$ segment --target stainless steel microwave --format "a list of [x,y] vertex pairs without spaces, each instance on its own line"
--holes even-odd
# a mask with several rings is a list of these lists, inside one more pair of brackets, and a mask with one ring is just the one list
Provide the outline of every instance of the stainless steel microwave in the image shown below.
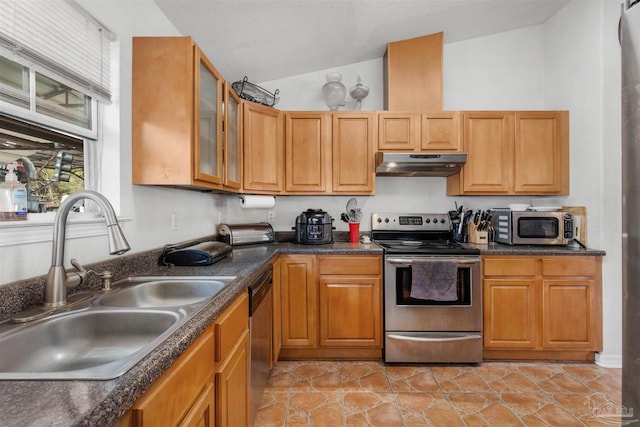
[[512,245],[566,245],[574,239],[574,222],[572,213],[560,210],[543,212],[539,211],[512,211],[508,209],[491,209],[492,216],[491,221],[494,232],[494,238],[496,242]]

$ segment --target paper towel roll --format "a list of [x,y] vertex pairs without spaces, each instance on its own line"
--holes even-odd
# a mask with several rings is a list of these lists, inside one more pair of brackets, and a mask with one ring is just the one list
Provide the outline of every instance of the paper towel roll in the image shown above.
[[240,201],[241,207],[245,209],[266,208],[273,208],[275,205],[275,196],[250,195],[240,195]]

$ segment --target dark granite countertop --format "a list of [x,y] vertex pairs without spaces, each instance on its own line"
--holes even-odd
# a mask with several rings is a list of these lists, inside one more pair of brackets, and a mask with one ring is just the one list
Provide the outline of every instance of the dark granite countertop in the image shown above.
[[[167,267],[156,265],[157,253],[142,255],[143,261],[134,261],[136,254],[125,257],[129,275],[165,275],[188,276],[226,275],[238,277],[206,305],[186,324],[179,329],[141,361],[123,375],[113,380],[99,381],[88,380],[84,381],[0,381],[0,417],[2,426],[108,426],[113,424],[132,406],[135,401],[202,333],[247,287],[257,276],[268,262],[280,253],[335,254],[382,254],[382,249],[374,244],[363,244],[340,242],[324,245],[301,245],[284,242],[263,245],[236,247],[231,256],[210,266],[190,267]],[[41,289],[43,278],[35,278],[24,282],[36,291]],[[6,293],[15,293],[12,287]],[[5,307],[3,312],[10,310]]]
[[465,243],[466,246],[476,248],[480,250],[482,255],[496,255],[551,256],[602,256],[606,255],[606,251],[589,248],[585,249],[578,246],[561,246],[539,245],[509,245],[497,243],[493,243],[485,245],[481,245],[469,243]]

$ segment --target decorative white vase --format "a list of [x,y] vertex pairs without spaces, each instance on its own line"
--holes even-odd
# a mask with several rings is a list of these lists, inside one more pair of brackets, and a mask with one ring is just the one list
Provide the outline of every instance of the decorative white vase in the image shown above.
[[342,74],[337,72],[327,73],[326,78],[327,81],[322,88],[322,94],[325,102],[331,111],[335,111],[339,109],[339,107],[345,105],[346,88],[342,82]]

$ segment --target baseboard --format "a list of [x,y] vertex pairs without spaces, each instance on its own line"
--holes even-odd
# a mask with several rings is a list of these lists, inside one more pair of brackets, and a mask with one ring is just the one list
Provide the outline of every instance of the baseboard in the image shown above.
[[604,355],[601,353],[596,353],[595,358],[595,363],[600,366],[607,368],[622,368],[622,355]]

